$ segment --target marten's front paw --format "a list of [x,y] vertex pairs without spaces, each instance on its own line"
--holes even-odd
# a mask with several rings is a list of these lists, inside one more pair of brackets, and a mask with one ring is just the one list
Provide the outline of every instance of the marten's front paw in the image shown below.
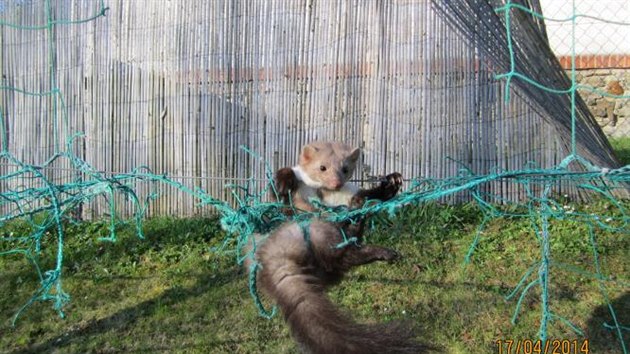
[[381,188],[383,188],[388,194],[386,199],[392,198],[397,194],[401,187],[403,182],[403,178],[401,174],[395,171],[394,173],[387,175],[381,183]]
[[298,181],[293,169],[289,167],[285,167],[278,170],[275,174],[274,179],[275,189],[278,195],[281,199],[285,199],[289,197],[290,192],[298,187]]

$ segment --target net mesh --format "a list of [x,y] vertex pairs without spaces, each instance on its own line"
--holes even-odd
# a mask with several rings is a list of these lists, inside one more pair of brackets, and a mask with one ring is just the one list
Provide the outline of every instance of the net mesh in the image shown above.
[[[368,205],[356,210],[323,208],[319,214],[301,214],[292,219],[305,223],[315,215],[334,222],[376,213],[394,214],[401,206],[442,200],[457,193],[468,192],[485,215],[465,260],[473,255],[485,226],[491,219],[507,217],[529,219],[540,249],[540,258],[526,270],[508,298],[517,298],[513,321],[517,318],[523,300],[527,294],[537,290],[541,300],[539,338],[547,341],[547,328],[554,319],[566,324],[582,335],[579,329],[554,311],[550,303],[549,287],[554,267],[565,268],[597,279],[614,321],[604,325],[616,332],[624,354],[628,352],[623,339],[626,328],[619,322],[608,297],[606,284],[613,281],[624,286],[630,286],[626,280],[614,279],[601,271],[596,236],[598,230],[628,233],[628,214],[617,198],[625,196],[626,184],[630,179],[630,166],[615,169],[598,167],[592,160],[612,161],[609,145],[579,97],[578,90],[591,90],[603,96],[630,98],[622,95],[617,96],[575,83],[575,67],[567,79],[545,47],[543,17],[535,4],[531,8],[509,0],[505,2],[453,1],[433,4],[449,21],[482,50],[486,51],[502,71],[496,78],[505,84],[505,100],[509,100],[511,85],[517,86],[553,118],[553,124],[570,134],[570,154],[553,168],[538,168],[531,166],[516,170],[497,171],[479,176],[459,161],[459,173],[446,179],[414,178],[404,191],[390,201]],[[215,208],[221,216],[221,224],[230,234],[219,251],[236,245],[239,265],[256,250],[243,252],[245,245],[252,244],[254,233],[266,233],[287,220],[277,203],[268,202],[266,197],[273,188],[271,181],[272,169],[263,158],[243,147],[243,153],[258,161],[265,171],[267,180],[263,186],[254,179],[228,186],[235,203],[213,197],[200,188],[191,187],[141,166],[127,173],[110,174],[99,171],[74,153],[82,136],[70,131],[67,124],[58,124],[57,120],[67,120],[67,108],[57,80],[57,69],[53,54],[56,50],[55,26],[75,26],[104,17],[108,10],[102,1],[95,15],[75,21],[54,19],[51,3],[46,1],[45,26],[26,26],[0,21],[1,26],[23,31],[41,31],[48,34],[49,76],[50,90],[30,91],[19,87],[1,86],[0,90],[52,102],[55,126],[65,127],[54,131],[55,154],[39,164],[26,163],[9,150],[7,121],[0,110],[1,161],[12,168],[0,176],[6,187],[0,193],[0,202],[7,212],[0,217],[0,224],[17,219],[26,220],[32,227],[33,232],[23,235],[2,236],[0,242],[20,245],[0,253],[4,256],[18,254],[28,259],[37,273],[40,287],[15,315],[15,321],[25,308],[38,301],[50,301],[63,318],[63,306],[71,299],[62,287],[62,268],[64,260],[64,221],[74,219],[83,206],[98,198],[105,198],[109,208],[110,234],[103,241],[116,241],[116,227],[123,221],[117,210],[122,200],[134,210],[132,221],[137,226],[137,235],[142,238],[142,221],[151,202],[157,198],[159,189],[169,187],[191,196],[201,205]],[[595,272],[572,268],[554,259],[550,254],[550,219],[572,220],[587,225]],[[587,195],[608,200],[615,207],[609,215],[596,215],[566,210],[554,197],[554,188],[563,183],[572,184]],[[485,190],[482,186],[497,181],[516,185],[526,193],[518,204]],[[56,262],[53,268],[45,269],[37,262],[42,242],[51,242],[44,234],[52,229],[56,239]],[[254,262],[250,274],[250,291],[262,316],[271,317],[276,311],[266,309],[258,297],[256,289],[256,270],[259,265]],[[47,175],[46,169],[62,161],[70,175],[70,182],[60,183]],[[488,27],[488,17],[501,17],[502,31]],[[25,178],[35,182],[26,188],[10,181]],[[142,197],[136,192],[138,184],[149,185],[149,192]],[[599,145],[605,149],[587,149],[582,154],[581,145]],[[574,22],[581,14],[560,21]],[[341,247],[352,242],[349,238]]]

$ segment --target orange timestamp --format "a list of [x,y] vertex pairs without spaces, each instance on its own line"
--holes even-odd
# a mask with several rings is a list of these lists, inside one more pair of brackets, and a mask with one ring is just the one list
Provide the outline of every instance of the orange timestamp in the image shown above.
[[517,340],[507,339],[500,339],[495,342],[498,354],[589,354],[589,343],[588,339],[578,340],[548,340],[544,342],[540,340],[522,339]]

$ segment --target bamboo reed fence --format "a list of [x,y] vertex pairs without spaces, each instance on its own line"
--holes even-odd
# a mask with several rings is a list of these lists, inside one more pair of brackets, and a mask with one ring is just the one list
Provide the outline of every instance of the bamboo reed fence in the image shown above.
[[[405,0],[376,1],[296,0],[218,0],[212,1],[104,0],[108,15],[80,25],[57,25],[50,31],[0,27],[1,66],[0,109],[9,133],[1,138],[11,152],[27,163],[40,164],[59,151],[69,151],[103,172],[127,172],[141,165],[203,190],[216,197],[230,199],[225,183],[241,183],[250,178],[262,185],[266,168],[259,158],[240,149],[243,145],[260,156],[272,169],[295,164],[301,145],[313,140],[341,140],[364,149],[356,179],[399,171],[407,178],[420,177],[444,178],[458,174],[463,165],[476,175],[528,166],[553,167],[569,153],[570,132],[568,95],[551,95],[513,80],[510,101],[504,101],[505,82],[494,78],[509,69],[504,25],[501,16],[491,10],[501,2]],[[518,67],[537,77],[561,86],[571,84],[546,46],[542,23],[523,17],[515,19],[514,40],[518,41]],[[614,166],[616,162],[605,138],[586,109],[578,104],[579,118],[577,125],[580,152],[600,166]],[[10,3],[0,11],[2,20],[24,26],[46,25],[46,1],[33,0]],[[191,196],[160,186],[161,197],[152,206],[151,214],[187,215],[205,213]],[[61,0],[52,2],[51,10],[57,20],[80,20],[99,12],[98,1]],[[61,183],[78,173],[62,158],[44,171],[48,177]],[[524,194],[516,185],[503,181],[484,186],[486,192],[517,200]],[[83,212],[87,216],[103,215],[110,211],[97,201]],[[63,102],[53,96],[37,94],[57,88],[63,93]],[[85,134],[70,147],[65,146],[69,137],[78,132]],[[558,193],[576,193],[574,186],[559,186]],[[16,167],[6,164],[0,166],[1,175],[8,174]],[[147,194],[151,187],[139,183],[137,192]],[[450,197],[448,201],[467,200],[467,193]],[[29,179],[2,182],[29,185]]]

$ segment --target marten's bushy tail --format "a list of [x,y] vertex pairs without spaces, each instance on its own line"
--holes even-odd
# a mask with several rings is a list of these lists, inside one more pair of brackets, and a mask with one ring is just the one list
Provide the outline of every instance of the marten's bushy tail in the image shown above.
[[258,250],[257,257],[262,266],[259,276],[261,289],[276,301],[290,327],[292,333],[305,353],[423,353],[427,347],[413,340],[413,334],[409,327],[402,323],[395,322],[383,324],[358,324],[340,311],[328,298],[325,291],[327,284],[336,279],[336,271],[344,271],[342,263],[334,263],[343,258],[346,250],[335,249],[334,245],[340,241],[339,231],[330,223],[313,222],[310,226],[309,234],[311,239],[305,243],[304,232],[297,224],[290,224],[275,232]]
[[372,324],[358,324],[342,313],[330,301],[324,292],[311,286],[297,279],[286,282],[288,288],[283,286],[276,289],[278,296],[278,303],[293,334],[306,353],[420,353],[427,349],[413,340],[411,330],[402,323]]

